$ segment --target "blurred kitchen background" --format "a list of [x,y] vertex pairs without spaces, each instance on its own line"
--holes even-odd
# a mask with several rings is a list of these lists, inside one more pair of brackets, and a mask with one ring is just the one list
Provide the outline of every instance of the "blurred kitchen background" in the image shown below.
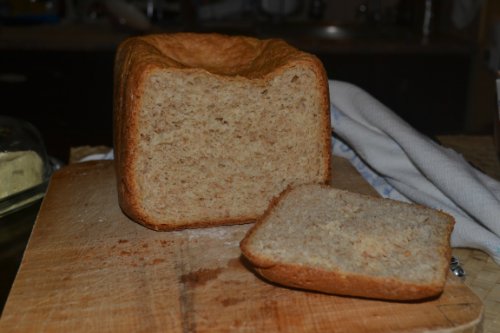
[[0,81],[1,113],[30,121],[39,129],[45,141],[49,155],[67,161],[70,147],[85,145],[112,145],[112,76],[114,55],[117,44],[129,36],[158,32],[181,31],[213,31],[230,34],[244,34],[263,38],[276,37],[283,38],[297,47],[315,54],[322,60],[331,79],[349,81],[365,89],[421,131],[432,136],[453,133],[489,133],[493,131],[493,120],[496,107],[494,81],[500,58],[500,1],[490,0],[274,0],[0,0]]

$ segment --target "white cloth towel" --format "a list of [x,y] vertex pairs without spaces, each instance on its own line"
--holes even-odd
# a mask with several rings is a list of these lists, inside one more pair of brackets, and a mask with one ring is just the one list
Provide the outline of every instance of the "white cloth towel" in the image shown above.
[[336,136],[333,140],[333,153],[349,160],[369,183],[384,197],[404,201],[415,202],[447,212],[455,217],[456,222],[451,241],[452,247],[464,247],[481,249],[489,254],[500,265],[500,183],[471,166],[462,156],[450,149],[444,148],[416,130],[376,99],[360,88],[348,83],[330,80],[331,122]]

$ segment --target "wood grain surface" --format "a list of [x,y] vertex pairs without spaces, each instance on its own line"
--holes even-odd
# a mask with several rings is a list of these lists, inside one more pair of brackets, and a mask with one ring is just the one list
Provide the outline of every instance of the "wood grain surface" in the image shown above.
[[[457,278],[450,276],[443,294],[438,298],[420,302],[390,302],[335,296],[286,288],[269,283],[259,278],[240,256],[239,243],[251,224],[169,232],[156,232],[138,225],[122,214],[117,202],[113,164],[109,160],[69,165],[54,175],[37,220],[22,263],[0,321],[0,332],[293,332],[476,332],[480,331],[483,307],[479,298]],[[336,187],[377,195],[347,162],[336,157],[333,182]]]

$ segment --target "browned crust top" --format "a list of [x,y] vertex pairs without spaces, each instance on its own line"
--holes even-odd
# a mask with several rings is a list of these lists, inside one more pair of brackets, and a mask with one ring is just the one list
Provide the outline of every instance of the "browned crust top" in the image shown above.
[[252,79],[261,78],[282,66],[289,65],[291,61],[298,62],[302,61],[311,62],[315,57],[310,54],[300,51],[280,39],[268,39],[262,40],[250,37],[240,36],[230,36],[213,33],[208,34],[188,33],[175,33],[173,34],[156,34],[129,38],[120,45],[118,53],[131,53],[133,58],[144,64],[149,65],[153,64],[165,68],[175,68],[185,70],[204,70],[214,74],[225,76],[239,76]]

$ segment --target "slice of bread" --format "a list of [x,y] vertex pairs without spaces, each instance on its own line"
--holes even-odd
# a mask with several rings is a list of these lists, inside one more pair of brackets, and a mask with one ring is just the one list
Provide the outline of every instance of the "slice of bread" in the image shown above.
[[322,64],[315,56],[300,51],[280,40],[261,40],[245,37],[210,34],[178,33],[131,38],[120,45],[116,55],[114,116],[115,156],[120,207],[130,218],[154,230],[166,230],[249,222],[261,216],[273,199],[289,186],[307,183],[327,183],[330,177],[331,137],[327,78]]
[[253,226],[241,243],[242,253],[263,277],[282,285],[342,295],[394,300],[412,300],[428,298],[440,294],[445,286],[451,252],[449,240],[455,219],[445,213],[425,207],[345,191],[319,185],[304,185],[285,191],[269,209],[264,217]]

